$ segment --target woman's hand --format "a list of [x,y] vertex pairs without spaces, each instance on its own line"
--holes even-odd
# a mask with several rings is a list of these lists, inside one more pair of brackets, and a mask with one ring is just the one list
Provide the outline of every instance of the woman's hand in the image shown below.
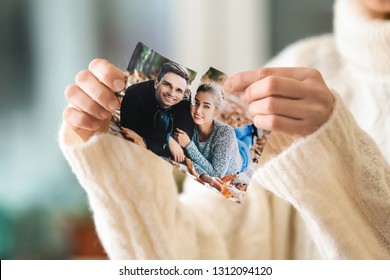
[[75,83],[66,87],[65,92],[65,98],[69,101],[70,105],[65,109],[63,118],[84,141],[88,140],[93,135],[100,132],[107,133],[111,117],[111,113],[115,111],[120,105],[114,93],[123,90],[125,86],[125,76],[122,71],[104,59],[94,59],[89,65],[88,70],[84,70],[78,73],[75,78]]
[[122,133],[125,138],[126,139],[131,141],[138,145],[139,145],[144,148],[147,148],[145,143],[142,137],[134,131],[130,129],[122,127],[121,130]]
[[200,177],[203,181],[207,183],[211,186],[215,188],[220,191],[222,190],[222,186],[224,183],[220,178],[216,177],[212,177],[206,174],[202,174]]
[[191,140],[185,131],[181,130],[177,128],[177,130],[174,134],[174,138],[179,144],[182,148],[186,148],[191,142]]
[[333,109],[334,98],[331,92],[325,83],[320,73],[316,69],[302,68],[262,68],[239,73],[229,78],[224,85],[225,89],[232,92],[237,92],[241,94],[241,99],[249,105],[249,112],[253,118],[255,126],[262,129],[273,131],[279,131],[290,135],[296,138],[305,136],[314,132],[327,121],[330,116]]
[[185,159],[185,155],[183,150],[181,146],[171,137],[169,139],[168,146],[172,155],[174,160],[177,162],[183,162]]

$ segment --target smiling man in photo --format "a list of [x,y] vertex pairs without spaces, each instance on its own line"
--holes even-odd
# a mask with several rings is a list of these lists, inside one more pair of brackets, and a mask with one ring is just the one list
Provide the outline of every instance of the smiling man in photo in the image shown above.
[[133,139],[137,143],[145,146],[159,156],[170,157],[178,162],[184,161],[185,157],[183,149],[180,146],[171,136],[174,131],[178,128],[192,134],[194,125],[190,113],[190,101],[185,98],[185,93],[187,89],[189,77],[187,70],[183,67],[174,63],[165,63],[161,67],[156,79],[134,84],[127,88],[122,102],[120,115],[123,134],[127,137]]

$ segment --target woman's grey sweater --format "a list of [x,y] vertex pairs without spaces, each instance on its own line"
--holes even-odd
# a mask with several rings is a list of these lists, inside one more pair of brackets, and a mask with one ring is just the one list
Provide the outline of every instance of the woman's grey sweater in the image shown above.
[[200,175],[207,174],[212,177],[218,177],[220,178],[228,174],[236,173],[240,171],[242,164],[242,160],[238,149],[238,145],[234,130],[231,126],[214,119],[214,123],[213,130],[209,138],[203,142],[199,141],[199,132],[196,126],[192,140],[192,141],[186,148],[190,158],[193,161],[195,169]]

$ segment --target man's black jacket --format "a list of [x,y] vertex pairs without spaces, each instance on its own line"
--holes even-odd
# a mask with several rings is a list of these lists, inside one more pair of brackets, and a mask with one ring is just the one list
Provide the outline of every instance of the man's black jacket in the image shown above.
[[154,86],[154,80],[152,80],[132,85],[126,89],[125,94],[122,101],[120,113],[121,126],[133,130],[143,138],[147,148],[160,156],[170,157],[171,155],[168,145],[168,141],[171,134],[175,132],[177,128],[185,131],[191,139],[194,129],[194,125],[190,111],[190,100],[184,100],[177,104],[167,109],[163,109],[157,104],[156,93]]

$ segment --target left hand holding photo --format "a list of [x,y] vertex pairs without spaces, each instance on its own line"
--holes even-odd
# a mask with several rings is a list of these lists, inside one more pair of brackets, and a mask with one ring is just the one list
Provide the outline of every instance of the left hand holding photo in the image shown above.
[[98,133],[107,133],[109,127],[109,123],[111,119],[111,113],[115,111],[120,105],[114,93],[124,89],[125,85],[125,74],[119,69],[106,60],[102,59],[94,59],[89,65],[88,70],[83,70],[78,73],[75,78],[75,84],[68,85],[65,90],[65,97],[70,103],[64,112],[64,119],[83,141],[87,141],[92,136]]

